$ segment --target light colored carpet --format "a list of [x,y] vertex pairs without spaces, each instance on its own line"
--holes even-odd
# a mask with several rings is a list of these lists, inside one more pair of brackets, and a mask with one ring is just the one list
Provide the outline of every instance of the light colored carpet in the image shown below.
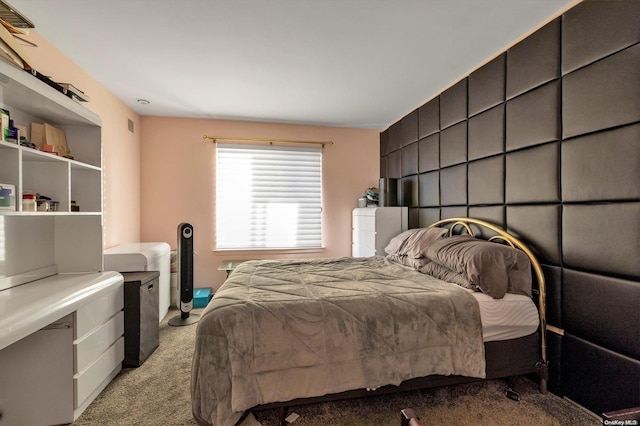
[[[504,396],[505,382],[496,380],[390,395],[295,407],[290,410],[302,416],[292,426],[400,426],[400,409],[412,408],[422,420],[423,425],[478,425],[482,424],[501,425],[577,425],[602,425],[601,420],[567,401],[552,394],[540,395],[536,384],[524,377],[515,380],[516,388],[522,395],[518,403]],[[92,425],[196,425],[191,415],[190,394],[190,373],[196,325],[177,327],[168,326],[167,321],[180,313],[173,308],[160,325],[160,347],[138,368],[123,370],[94,401],[73,425],[77,426]],[[255,416],[266,426],[279,426],[277,410],[258,412]],[[196,309],[193,313],[200,313],[203,309]]]

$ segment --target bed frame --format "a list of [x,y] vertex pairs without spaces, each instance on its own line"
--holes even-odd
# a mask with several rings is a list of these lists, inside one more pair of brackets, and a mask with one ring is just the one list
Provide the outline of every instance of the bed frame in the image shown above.
[[533,285],[533,294],[537,294],[540,325],[537,332],[525,337],[502,341],[485,342],[486,378],[482,379],[460,376],[448,376],[434,375],[407,380],[397,386],[389,385],[372,390],[359,389],[316,397],[295,399],[290,401],[259,405],[247,411],[258,411],[270,409],[280,409],[283,420],[288,408],[301,405],[393,393],[451,385],[483,380],[506,378],[521,375],[537,374],[539,381],[539,389],[542,394],[547,394],[548,367],[545,332],[546,328],[546,296],[545,279],[540,265],[535,256],[523,242],[500,227],[480,219],[468,218],[449,218],[434,223],[428,227],[448,227],[450,235],[454,234],[458,228],[462,228],[460,232],[465,232],[473,236],[480,236],[490,241],[500,241],[523,251],[530,259],[537,286]]

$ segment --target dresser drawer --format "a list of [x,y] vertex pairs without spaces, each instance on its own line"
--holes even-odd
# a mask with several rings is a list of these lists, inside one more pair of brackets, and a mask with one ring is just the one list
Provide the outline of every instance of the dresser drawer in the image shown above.
[[78,374],[74,374],[74,397],[75,407],[80,406],[98,387],[110,374],[114,370],[121,367],[121,363],[124,357],[124,337],[121,337],[113,344],[97,359],[93,363],[89,365],[87,369]]
[[353,230],[352,237],[352,243],[363,247],[374,248],[376,247],[376,233],[372,231]]
[[124,311],[119,311],[116,315],[100,326],[80,339],[74,342],[74,373],[80,373],[85,369],[97,358],[103,353],[117,340],[123,335],[124,325]]
[[352,256],[355,257],[370,257],[376,255],[375,250],[374,248],[368,247],[363,247],[356,244],[352,244]]
[[353,229],[363,230],[368,231],[375,231],[376,227],[376,220],[375,216],[368,216],[354,215],[352,219],[353,221],[352,225]]
[[87,333],[96,327],[102,324],[114,316],[117,312],[122,310],[124,306],[124,286],[119,286],[117,290],[106,294],[86,305],[79,308],[76,312],[75,325],[76,323],[74,339],[78,339],[82,337]]

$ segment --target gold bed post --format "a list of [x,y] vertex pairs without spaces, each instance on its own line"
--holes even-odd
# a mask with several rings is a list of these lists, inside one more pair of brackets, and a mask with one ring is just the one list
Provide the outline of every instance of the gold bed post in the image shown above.
[[497,233],[501,239],[507,242],[513,247],[519,248],[529,257],[535,273],[538,284],[538,305],[541,333],[541,360],[536,364],[536,368],[540,377],[540,392],[546,395],[547,391],[548,369],[546,337],[546,287],[544,275],[540,264],[535,256],[527,246],[517,238],[498,226],[479,219],[467,218],[451,218],[441,220],[429,225],[429,228],[452,223],[452,228],[457,225],[462,225],[472,236],[473,234],[468,224],[475,224],[493,231]]

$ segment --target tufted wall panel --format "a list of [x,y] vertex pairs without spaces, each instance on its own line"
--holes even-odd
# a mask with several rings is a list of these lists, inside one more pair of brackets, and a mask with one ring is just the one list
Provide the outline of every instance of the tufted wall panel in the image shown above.
[[504,134],[505,130],[505,105],[501,104],[487,111],[481,113],[473,117],[468,120],[468,159],[471,160],[502,153],[505,148],[504,144],[505,138]]
[[[549,334],[550,388],[599,413],[640,405],[640,191],[640,7],[639,1],[606,2],[586,0],[474,71],[381,133],[381,176],[400,178],[402,204],[409,206],[410,227],[422,227],[445,217],[470,216],[494,222],[528,242],[543,266],[547,284],[547,322],[554,328]],[[624,383],[618,388],[611,386],[614,382]]]

